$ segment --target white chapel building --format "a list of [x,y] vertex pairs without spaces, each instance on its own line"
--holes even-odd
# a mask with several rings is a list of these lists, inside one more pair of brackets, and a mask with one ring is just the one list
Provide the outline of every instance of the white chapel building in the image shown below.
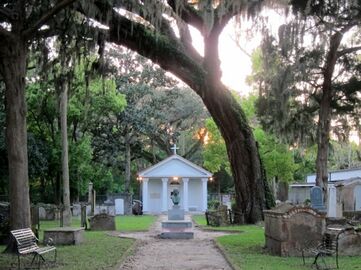
[[142,190],[143,212],[155,214],[165,212],[172,208],[173,204],[170,197],[171,193],[174,189],[178,189],[180,194],[180,207],[186,211],[190,211],[203,212],[207,210],[207,182],[212,178],[212,173],[204,169],[176,154],[176,147],[174,147],[174,154],[160,162],[138,173],[138,175],[142,182]]

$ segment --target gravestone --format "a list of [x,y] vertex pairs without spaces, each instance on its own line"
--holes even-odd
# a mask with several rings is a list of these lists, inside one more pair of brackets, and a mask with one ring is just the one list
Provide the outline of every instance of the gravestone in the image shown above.
[[322,211],[326,211],[326,208],[323,202],[323,195],[321,187],[315,186],[313,188],[312,186],[310,193],[311,203],[311,207],[317,210]]
[[336,189],[332,184],[329,188],[328,204],[327,211],[327,216],[330,217],[337,217],[337,206],[336,193]]
[[46,216],[47,217],[45,208],[42,206],[40,206],[39,209],[39,218],[42,220],[46,220]]
[[86,209],[87,205],[83,203],[81,205],[81,227],[84,227],[86,229],[88,228],[87,221],[87,214]]
[[76,245],[81,244],[84,240],[84,228],[66,227],[59,227],[57,228],[45,229],[44,232],[44,243],[52,242],[55,245]]
[[354,210],[356,211],[360,211],[361,209],[361,185],[357,185],[355,188],[354,193],[355,205]]
[[115,216],[107,214],[108,213],[101,213],[89,218],[90,228],[92,230],[114,230],[116,229],[115,222]]
[[267,251],[273,255],[284,256],[301,256],[302,249],[307,247],[309,241],[321,241],[323,233],[324,233],[326,226],[325,214],[308,207],[295,206],[285,203],[283,203],[270,210],[264,210],[265,224],[265,246]]
[[115,214],[118,215],[124,215],[124,200],[122,199],[115,199]]

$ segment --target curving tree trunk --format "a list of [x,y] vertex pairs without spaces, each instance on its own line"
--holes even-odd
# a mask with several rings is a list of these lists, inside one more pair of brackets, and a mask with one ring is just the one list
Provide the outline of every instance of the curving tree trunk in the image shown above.
[[[218,38],[224,27],[232,16],[231,14],[220,17],[214,16],[214,22],[209,32],[204,35],[205,50],[204,57],[200,56],[191,45],[190,34],[187,27],[182,28],[180,39],[176,38],[167,22],[163,19],[159,33],[152,32],[143,25],[131,21],[113,10],[107,10],[107,6],[98,6],[101,10],[110,12],[112,14],[110,22],[98,17],[94,18],[110,26],[108,41],[125,46],[152,60],[164,69],[173,73],[191,87],[202,99],[222,134],[225,141],[234,179],[236,194],[236,202],[238,210],[242,211],[246,222],[251,223],[257,222],[263,218],[263,210],[266,206],[265,194],[264,190],[267,183],[263,178],[257,146],[250,127],[240,106],[229,91],[221,82],[220,61],[218,55]],[[202,31],[203,26],[198,25],[202,18],[192,13],[195,24]],[[190,21],[187,13],[183,19]]]

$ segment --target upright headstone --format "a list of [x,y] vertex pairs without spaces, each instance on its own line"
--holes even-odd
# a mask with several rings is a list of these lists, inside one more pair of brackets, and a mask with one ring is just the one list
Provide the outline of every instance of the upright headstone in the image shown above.
[[106,213],[101,213],[89,218],[90,228],[92,230],[115,230],[116,228],[115,221],[115,217]]
[[83,203],[82,205],[81,203],[81,227],[85,227],[83,228],[87,229],[87,220],[86,207],[87,205]]
[[356,187],[355,185],[354,194],[355,206],[354,210],[356,211],[360,211],[361,209],[361,185],[357,185]]
[[336,193],[336,188],[332,185],[330,185],[329,188],[328,204],[327,209],[327,216],[330,217],[337,217],[337,213],[336,212],[337,208]]
[[318,186],[314,186],[313,188],[312,186],[310,193],[311,203],[311,207],[317,210],[322,211],[326,211],[326,208],[323,202],[323,196],[322,189]]
[[118,215],[124,215],[124,200],[122,199],[115,199],[115,214]]
[[31,223],[33,231],[35,231],[38,238],[38,233],[40,229],[39,209],[39,207],[35,205],[34,205],[32,206],[31,207]]

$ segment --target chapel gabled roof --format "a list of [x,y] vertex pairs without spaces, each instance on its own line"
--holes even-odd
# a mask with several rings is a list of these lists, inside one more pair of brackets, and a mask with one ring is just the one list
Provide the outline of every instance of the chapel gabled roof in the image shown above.
[[150,178],[175,177],[201,178],[207,178],[212,176],[212,173],[195,164],[184,158],[174,153],[173,155],[154,165],[138,173],[139,177]]

